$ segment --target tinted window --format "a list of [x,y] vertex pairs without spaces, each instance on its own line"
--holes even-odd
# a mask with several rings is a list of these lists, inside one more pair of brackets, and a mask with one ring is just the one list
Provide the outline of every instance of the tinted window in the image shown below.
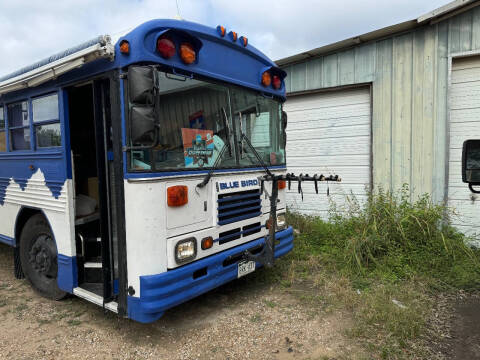
[[12,127],[17,127],[28,126],[29,124],[28,104],[26,101],[18,103],[8,105],[7,109],[8,115],[9,127],[14,128]]
[[10,141],[12,150],[26,150],[30,149],[30,129],[28,128],[19,128],[21,129],[16,129],[10,130]]

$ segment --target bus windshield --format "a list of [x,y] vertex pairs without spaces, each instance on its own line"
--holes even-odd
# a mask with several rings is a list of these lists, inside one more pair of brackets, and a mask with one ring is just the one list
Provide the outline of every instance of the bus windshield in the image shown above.
[[154,148],[142,150],[131,150],[129,165],[130,171],[171,171],[209,169],[216,163],[216,168],[239,168],[260,166],[251,148],[242,137],[242,133],[246,136],[266,165],[285,165],[285,149],[284,132],[281,122],[281,103],[274,99],[265,97],[253,91],[230,85],[223,85],[174,75],[159,71],[159,104],[157,114],[160,131],[158,144]]

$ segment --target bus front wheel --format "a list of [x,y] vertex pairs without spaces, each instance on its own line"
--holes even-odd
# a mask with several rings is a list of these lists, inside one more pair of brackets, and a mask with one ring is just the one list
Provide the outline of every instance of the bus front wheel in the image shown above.
[[20,240],[20,258],[23,271],[27,279],[35,291],[47,298],[57,300],[64,298],[67,294],[58,287],[57,280],[57,274],[58,270],[56,245],[49,225],[42,214],[38,214],[31,217],[26,223],[21,233]]

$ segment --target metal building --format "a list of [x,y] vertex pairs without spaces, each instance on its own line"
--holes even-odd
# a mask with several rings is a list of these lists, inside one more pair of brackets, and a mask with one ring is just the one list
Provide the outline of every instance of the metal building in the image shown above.
[[[468,231],[475,220],[478,225],[480,209],[466,185],[461,183],[461,147],[464,139],[480,137],[480,0],[457,0],[418,18],[276,61],[288,73],[286,110],[289,116],[287,151],[290,171],[334,171],[343,176],[343,185],[330,185],[331,198],[339,200],[342,194],[353,192],[360,199],[365,196],[365,189],[381,185],[384,189],[398,189],[404,184],[409,184],[412,200],[424,193],[430,193],[435,201],[444,201],[456,208],[461,217],[454,221],[463,230]],[[306,189],[303,204],[296,195],[290,197],[289,206],[308,214],[325,215],[329,204],[325,197],[310,196],[312,189]]]

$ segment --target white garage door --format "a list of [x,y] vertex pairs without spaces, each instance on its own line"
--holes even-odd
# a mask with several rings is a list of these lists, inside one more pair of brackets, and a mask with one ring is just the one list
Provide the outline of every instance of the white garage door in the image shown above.
[[329,207],[332,201],[339,206],[343,206],[346,195],[354,194],[358,200],[364,200],[366,196],[366,188],[369,184],[371,171],[370,162],[371,136],[371,113],[370,90],[366,88],[362,88],[296,96],[288,98],[284,108],[288,114],[287,141],[287,167],[289,172],[308,174],[338,174],[342,179],[342,184],[329,184],[330,192],[330,197],[326,197],[327,189],[327,184],[319,185],[319,195],[316,195],[313,183],[302,183],[304,195],[303,203],[296,184],[292,184],[292,189],[287,192],[287,203],[290,209],[309,215],[320,216],[327,220]]
[[471,57],[452,61],[452,82],[450,92],[450,131],[448,197],[449,205],[459,214],[452,219],[455,226],[460,230],[470,235],[478,234],[480,215],[480,196],[473,194],[469,191],[467,184],[462,183],[461,174],[461,162],[463,142],[468,139],[480,139],[480,57]]

